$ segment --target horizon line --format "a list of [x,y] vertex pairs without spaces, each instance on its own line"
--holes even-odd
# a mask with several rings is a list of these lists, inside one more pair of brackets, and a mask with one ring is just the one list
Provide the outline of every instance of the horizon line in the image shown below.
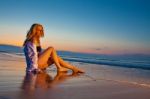
[[[58,51],[62,51],[74,53],[88,54],[99,55],[143,55],[150,56],[150,54],[142,53],[110,53],[112,54],[108,53],[110,54],[103,53],[99,53],[85,52],[75,51],[67,50],[63,50],[59,49],[61,50],[55,50]],[[24,46],[12,44],[8,44],[0,43],[0,45],[13,46],[18,47],[22,47]],[[47,48],[42,48],[45,49]]]

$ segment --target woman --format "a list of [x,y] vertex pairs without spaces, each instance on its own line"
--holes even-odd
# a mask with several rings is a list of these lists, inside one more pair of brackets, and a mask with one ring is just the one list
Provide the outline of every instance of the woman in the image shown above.
[[62,72],[66,71],[65,72],[69,69],[70,69],[75,73],[83,73],[85,72],[76,67],[66,62],[60,57],[57,55],[56,51],[53,47],[49,47],[45,50],[43,52],[40,44],[40,38],[45,36],[44,35],[43,26],[39,24],[33,24],[28,32],[26,36],[26,40],[25,40],[23,45],[24,47],[24,52],[26,60],[27,66],[26,71],[29,72],[39,72],[46,69],[46,68],[54,63],[57,68],[58,73],[59,72],[63,71]]

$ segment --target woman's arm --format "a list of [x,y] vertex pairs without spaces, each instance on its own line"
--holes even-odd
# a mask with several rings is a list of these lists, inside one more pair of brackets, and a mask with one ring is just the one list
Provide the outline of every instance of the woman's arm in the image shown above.
[[36,70],[34,69],[38,69],[38,58],[37,54],[36,45],[35,44],[31,42],[27,42],[24,48],[24,53],[26,58],[27,66],[26,70],[30,72]]

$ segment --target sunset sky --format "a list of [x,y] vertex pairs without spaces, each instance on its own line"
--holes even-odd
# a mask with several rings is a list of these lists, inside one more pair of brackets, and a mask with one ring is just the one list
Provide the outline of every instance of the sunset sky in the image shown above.
[[106,54],[150,54],[150,1],[148,0],[0,0],[0,44],[8,44],[17,45],[21,46],[25,38],[26,34],[30,27],[34,23],[39,23],[43,25],[45,33],[45,37],[41,39],[42,47],[45,48],[49,46],[55,47],[55,49],[60,50],[70,51],[91,53]]

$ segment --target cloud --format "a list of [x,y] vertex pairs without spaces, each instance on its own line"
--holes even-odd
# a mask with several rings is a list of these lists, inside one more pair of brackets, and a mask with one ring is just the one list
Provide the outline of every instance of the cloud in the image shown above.
[[91,49],[99,51],[102,50],[108,50],[110,48],[106,47],[102,47],[104,48],[91,48]]
[[95,48],[95,50],[99,51],[103,49],[100,48]]

